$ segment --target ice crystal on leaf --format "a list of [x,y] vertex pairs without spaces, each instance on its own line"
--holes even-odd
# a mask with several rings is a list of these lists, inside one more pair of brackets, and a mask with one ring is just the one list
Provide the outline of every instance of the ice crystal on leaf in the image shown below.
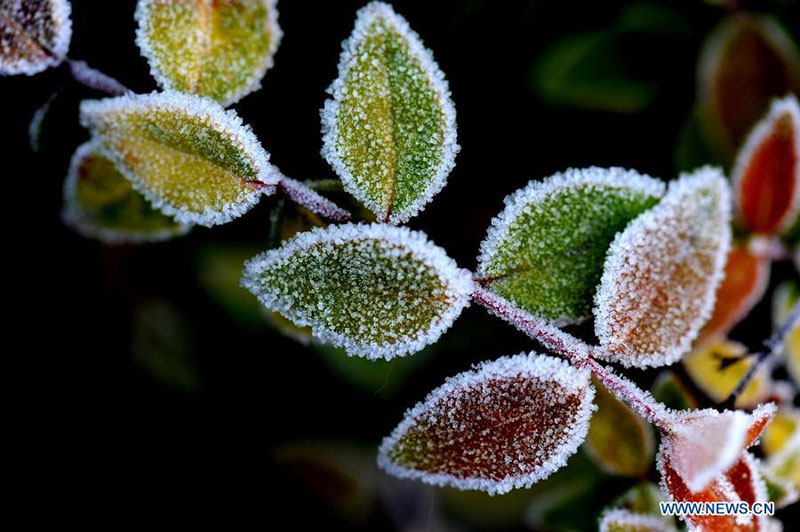
[[67,55],[71,37],[70,3],[65,0],[4,0],[0,5],[0,75],[35,74],[61,63]]
[[800,209],[800,111],[796,97],[790,96],[783,99],[774,101],[766,117],[761,120],[750,134],[740,152],[732,175],[734,196],[738,216],[750,231],[772,234],[785,231],[791,227],[796,220]]
[[655,450],[655,441],[651,427],[647,422],[618,399],[601,384],[595,381],[597,411],[592,417],[584,448],[597,464],[604,470],[612,475],[641,477],[645,475],[651,466]]
[[769,278],[769,260],[751,254],[744,245],[734,245],[728,255],[723,279],[717,291],[713,313],[698,335],[696,344],[699,345],[718,340],[726,335],[740,320],[747,316],[751,309],[761,300],[767,287]]
[[155,207],[182,223],[193,223],[208,226],[224,223],[241,215],[256,204],[262,194],[273,192],[280,176],[268,162],[269,157],[251,131],[234,112],[225,110],[212,100],[175,92],[128,95],[110,99],[84,101],[81,105],[81,121],[102,144],[106,155],[115,162],[120,170]]
[[331,97],[322,109],[323,155],[341,178],[346,189],[374,212],[380,221],[396,224],[403,223],[419,212],[444,185],[457,153],[455,112],[446,80],[427,49],[405,20],[383,2],[372,2],[358,12],[354,32],[344,43],[339,65],[339,76],[328,90]]
[[698,91],[701,108],[710,137],[725,156],[731,157],[750,130],[768,108],[770,99],[800,90],[800,56],[791,38],[782,27],[769,17],[740,13],[726,17],[703,46],[698,68]]
[[486,491],[491,494],[502,494],[514,488],[528,487],[562,467],[585,438],[593,408],[592,401],[594,394],[587,371],[577,369],[561,359],[531,353],[501,358],[449,379],[408,412],[389,437],[385,438],[379,450],[378,465],[397,477],[418,479],[430,484]]
[[635,513],[628,510],[616,508],[605,512],[601,516],[598,528],[599,532],[677,532],[677,528],[658,516],[652,515]]
[[164,240],[187,232],[191,226],[179,224],[171,218],[153,210],[147,201],[132,188],[131,182],[124,178],[109,159],[103,155],[101,146],[94,140],[80,146],[73,155],[64,186],[64,208],[62,214],[63,221],[82,234],[109,243],[140,242]]
[[[682,364],[696,386],[714,401],[720,404],[727,399],[754,363],[753,357],[748,357],[747,348],[740,344],[723,339],[695,348],[682,359]],[[734,405],[738,408],[753,408],[768,398],[771,386],[770,368],[764,364],[757,374],[737,397]]]
[[721,172],[711,168],[703,168],[671,182],[665,196],[657,205],[631,222],[623,232],[619,233],[610,247],[595,301],[595,330],[602,347],[596,355],[625,365],[641,367],[666,365],[675,362],[686,352],[713,309],[715,294],[722,276],[731,239],[729,188]]
[[755,443],[775,413],[776,409],[773,403],[760,406],[749,415],[741,410],[720,412],[710,409],[671,413],[672,418],[661,444],[661,452],[669,455],[670,466],[680,477],[682,482],[691,493],[697,493],[706,489],[713,480],[726,471],[740,459],[742,452]]
[[430,243],[422,233],[379,224],[365,225],[349,224],[302,232],[279,248],[258,255],[246,264],[242,282],[269,309],[280,313],[301,326],[310,325],[315,336],[322,340],[345,348],[349,354],[373,358],[389,358],[413,353],[436,341],[468,304],[473,285],[469,272],[462,270],[439,248]]
[[[673,502],[744,502],[751,504],[757,501],[765,503],[768,499],[765,484],[759,473],[757,460],[748,452],[741,453],[730,467],[711,480],[709,484],[700,491],[695,492],[689,489],[680,473],[674,468],[673,457],[663,443],[656,460],[662,479],[662,488]],[[692,531],[715,532],[765,532],[769,530],[767,518],[763,516],[745,515],[686,515],[681,517]]]
[[234,103],[260,87],[260,81],[273,63],[273,57],[282,35],[277,22],[278,14],[275,0],[249,0],[229,1],[195,0],[188,2],[177,2],[173,0],[139,0],[135,16],[138,23],[136,42],[149,63],[152,74],[163,88],[209,97],[226,106]]
[[558,325],[576,322],[591,315],[592,299],[603,270],[603,264],[608,247],[614,238],[630,221],[655,204],[665,191],[663,183],[633,171],[616,168],[593,168],[572,169],[554,175],[542,182],[533,182],[506,198],[504,211],[494,219],[481,248],[477,272],[486,286],[519,307]]

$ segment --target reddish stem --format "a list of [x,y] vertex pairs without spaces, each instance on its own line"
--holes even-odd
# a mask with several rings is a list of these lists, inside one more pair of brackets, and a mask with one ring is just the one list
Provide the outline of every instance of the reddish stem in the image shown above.
[[782,243],[777,237],[767,237],[758,235],[754,235],[747,240],[747,251],[755,257],[773,262],[788,260],[791,258],[791,253]]
[[316,192],[301,182],[282,176],[278,184],[279,187],[290,200],[308,209],[317,214],[336,222],[345,222],[351,220],[351,214],[346,210],[339,207],[334,203]]

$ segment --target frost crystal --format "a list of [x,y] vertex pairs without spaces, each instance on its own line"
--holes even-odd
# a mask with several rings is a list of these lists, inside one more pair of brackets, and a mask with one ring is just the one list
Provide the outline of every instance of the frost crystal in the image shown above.
[[178,224],[171,218],[153,210],[144,198],[132,188],[131,183],[121,175],[112,162],[102,154],[102,149],[97,141],[90,141],[80,146],[73,155],[64,186],[64,208],[62,214],[63,221],[82,235],[113,244],[161,241],[186,233],[191,226]]
[[585,438],[593,408],[592,401],[594,394],[587,371],[577,369],[563,360],[531,353],[501,358],[451,378],[408,412],[389,437],[385,438],[379,450],[378,465],[397,477],[419,479],[429,484],[487,491],[491,494],[503,494],[515,488],[529,487],[564,465]]
[[179,2],[172,0],[139,0],[135,16],[138,25],[136,42],[150,66],[152,74],[163,88],[209,97],[226,106],[236,102],[246,95],[260,88],[260,81],[273,63],[273,57],[282,36],[278,23],[277,0],[240,0],[236,2],[217,2],[210,0]]
[[262,194],[274,192],[280,174],[268,163],[269,157],[252,132],[233,111],[226,111],[213,100],[172,92],[144,95],[128,95],[103,100],[85,101],[81,104],[81,121],[102,143],[106,155],[115,162],[122,173],[157,209],[181,222],[210,226],[227,222],[241,215],[256,204]]
[[[740,454],[733,465],[719,475],[705,488],[699,492],[690,491],[681,476],[673,467],[672,456],[663,443],[657,458],[657,465],[661,475],[661,490],[674,502],[744,502],[751,504],[757,501],[764,502],[768,500],[765,484],[758,471],[758,461],[746,451]],[[741,515],[686,515],[681,517],[687,524],[690,531],[719,532],[762,532],[768,530],[765,516]]]
[[4,0],[0,5],[0,75],[35,74],[61,63],[67,55],[71,37],[70,3],[65,0]]
[[601,384],[595,382],[596,394],[595,403],[598,409],[592,418],[584,447],[588,455],[604,470],[612,475],[640,477],[645,476],[651,465],[655,451],[655,441],[652,428],[647,422],[618,399]]
[[456,142],[455,110],[445,78],[418,36],[404,19],[383,2],[372,2],[358,12],[354,32],[344,43],[339,65],[339,76],[327,91],[332,96],[322,109],[323,155],[341,178],[346,189],[375,213],[380,221],[396,224],[403,223],[418,213],[444,186],[459,148]]
[[717,291],[713,313],[698,335],[697,345],[715,341],[724,336],[740,321],[747,316],[750,311],[761,299],[767,287],[769,279],[769,260],[752,255],[745,246],[735,245],[729,252],[724,272],[724,277]]
[[732,175],[735,201],[738,215],[750,231],[765,233],[776,233],[789,229],[796,220],[800,209],[800,110],[796,96],[789,96],[783,99],[774,101],[767,115],[750,134],[740,152]]
[[646,367],[673,363],[687,351],[713,309],[715,294],[721,280],[731,239],[729,189],[721,171],[710,168],[702,168],[671,183],[666,194],[660,203],[631,222],[623,232],[619,233],[609,249],[600,285],[595,298],[595,330],[602,347],[595,352],[597,356],[629,366]]
[[477,272],[484,284],[519,307],[558,325],[577,322],[591,315],[592,299],[601,277],[606,252],[616,233],[624,229],[630,221],[655,204],[665,191],[663,183],[634,171],[617,168],[593,168],[572,169],[554,175],[541,182],[533,182],[506,198],[504,211],[494,219],[481,248]]
[[681,478],[687,489],[692,493],[702,492],[717,477],[731,467],[741,456],[743,451],[755,443],[777,410],[772,403],[758,407],[751,415],[738,410],[721,412],[711,409],[698,410],[686,412],[673,412],[669,430],[662,441],[662,452],[668,453],[671,466]]
[[277,249],[260,254],[246,263],[242,283],[269,309],[280,313],[301,326],[309,325],[318,339],[344,347],[350,355],[387,359],[416,352],[438,339],[467,305],[474,286],[469,272],[459,269],[443,250],[430,243],[423,233],[378,224],[366,225],[347,224],[300,233]]
[[625,509],[621,509],[617,508],[604,512],[601,517],[598,530],[601,532],[677,532],[677,528],[658,516],[645,514],[635,513]]

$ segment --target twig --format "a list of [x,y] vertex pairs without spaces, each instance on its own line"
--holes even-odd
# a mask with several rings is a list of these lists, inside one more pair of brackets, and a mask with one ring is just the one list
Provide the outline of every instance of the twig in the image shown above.
[[334,203],[302,183],[293,179],[283,176],[279,181],[278,186],[290,200],[324,217],[337,222],[345,222],[351,220],[351,214],[346,210],[339,207]]
[[73,78],[80,83],[88,87],[111,95],[118,96],[129,92],[128,88],[114,78],[100,71],[89,66],[85,61],[79,60],[68,59],[66,60]]
[[791,308],[786,320],[773,333],[764,343],[766,349],[756,354],[753,364],[749,367],[747,372],[742,378],[728,397],[722,404],[727,408],[732,408],[737,398],[747,387],[752,380],[757,374],[760,368],[775,356],[781,352],[786,340],[795,327],[800,326],[800,299]]

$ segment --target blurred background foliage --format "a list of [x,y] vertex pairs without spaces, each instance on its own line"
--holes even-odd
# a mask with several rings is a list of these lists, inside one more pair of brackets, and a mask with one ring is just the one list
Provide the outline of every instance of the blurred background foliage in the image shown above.
[[[375,448],[407,409],[444,380],[480,361],[539,347],[477,308],[467,310],[440,342],[417,355],[388,362],[347,358],[340,350],[317,344],[303,331],[266,312],[238,284],[242,261],[302,228],[321,223],[315,216],[269,198],[241,219],[214,229],[195,228],[188,236],[160,244],[111,247],[76,235],[60,224],[61,186],[72,150],[88,136],[77,124],[77,102],[100,95],[68,83],[64,71],[52,70],[33,78],[4,78],[0,87],[11,108],[12,151],[26,169],[22,193],[37,190],[36,237],[21,236],[20,248],[43,254],[38,285],[47,295],[51,332],[40,339],[55,360],[40,363],[66,390],[45,407],[61,437],[54,454],[101,484],[122,479],[141,485],[140,504],[229,499],[259,523],[291,522],[296,530],[318,525],[376,530],[592,530],[602,509],[614,503],[649,513],[658,497],[652,466],[617,476],[580,451],[567,467],[533,488],[495,498],[390,479],[375,469]],[[474,268],[478,245],[506,195],[528,183],[570,166],[628,166],[667,180],[702,163],[719,163],[728,170],[739,141],[773,96],[799,90],[797,57],[788,52],[800,39],[800,5],[790,0],[739,2],[673,0],[558,2],[538,0],[398,0],[393,3],[431,49],[450,83],[458,115],[460,153],[447,187],[411,226],[425,231],[464,267]],[[284,39],[260,90],[233,107],[253,128],[274,161],[290,177],[313,180],[335,178],[320,156],[319,112],[336,69],[341,41],[349,34],[359,2],[279,1]],[[139,93],[156,88],[134,43],[133,1],[73,0],[73,55],[112,75]],[[675,408],[712,404],[678,364],[667,371],[628,372]],[[743,33],[728,61],[720,95],[709,89],[699,60],[714,46],[713,36],[733,24]],[[730,335],[750,349],[757,349],[771,329],[769,296]],[[38,155],[30,152],[24,135],[34,110],[65,82],[42,125]],[[797,277],[789,264],[773,265],[771,287]],[[798,525],[796,504],[781,513],[786,531]],[[190,505],[186,512],[212,512],[214,507]]]

